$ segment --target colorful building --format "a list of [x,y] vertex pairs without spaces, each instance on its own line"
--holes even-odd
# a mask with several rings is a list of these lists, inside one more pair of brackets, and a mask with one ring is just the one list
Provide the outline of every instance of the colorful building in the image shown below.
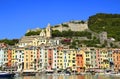
[[53,66],[53,49],[52,48],[48,48],[48,55],[47,53],[48,57],[48,65],[47,70],[52,70]]
[[120,49],[114,49],[113,52],[112,56],[113,56],[114,68],[115,71],[120,71]]
[[0,49],[0,67],[4,65],[4,54],[5,50],[1,48]]
[[58,47],[57,50],[57,63],[58,61],[57,66],[57,70],[62,70],[63,68],[63,63],[64,63],[63,59],[64,55],[63,52],[63,47]]
[[24,68],[24,48],[18,47],[17,49],[16,47],[15,53],[16,51],[15,58],[17,60],[16,63],[17,67],[17,71],[22,71]]
[[7,58],[8,62],[7,63],[7,67],[11,67],[12,65],[12,50],[13,49],[9,48],[7,50]]
[[34,46],[25,48],[24,53],[24,68],[23,72],[32,71],[30,72],[35,71],[36,71],[36,63],[37,51],[36,47],[32,47]]
[[83,55],[83,51],[79,51],[78,53],[77,51],[76,58],[76,62],[77,72],[79,73],[84,71],[84,60]]
[[100,50],[101,56],[100,54],[102,62],[101,63],[101,68],[104,69],[109,69],[110,67],[108,57],[108,53],[107,49],[104,48]]

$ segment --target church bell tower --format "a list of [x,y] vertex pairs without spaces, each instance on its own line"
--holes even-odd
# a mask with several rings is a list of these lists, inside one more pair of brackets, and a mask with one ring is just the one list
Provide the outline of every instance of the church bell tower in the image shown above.
[[52,37],[51,32],[51,28],[49,23],[48,26],[46,28],[46,37],[51,38]]

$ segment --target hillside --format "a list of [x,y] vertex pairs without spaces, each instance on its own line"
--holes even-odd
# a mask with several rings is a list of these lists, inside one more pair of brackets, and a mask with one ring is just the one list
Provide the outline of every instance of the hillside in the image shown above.
[[120,41],[120,14],[109,14],[99,13],[95,15],[89,17],[88,22],[88,28],[93,31],[99,33],[103,31],[106,31],[108,33],[108,37],[112,37],[116,39],[116,41]]

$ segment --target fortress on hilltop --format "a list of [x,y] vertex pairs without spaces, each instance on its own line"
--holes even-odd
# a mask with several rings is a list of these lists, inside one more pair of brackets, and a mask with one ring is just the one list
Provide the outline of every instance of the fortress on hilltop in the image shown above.
[[76,31],[84,31],[88,29],[88,24],[86,20],[86,22],[80,21],[72,21],[64,23],[63,23],[55,26],[51,28],[53,29],[51,30],[58,30],[62,32],[63,31],[69,31],[67,30]]
[[[88,25],[87,21],[83,22],[85,21],[69,21],[71,22],[67,22],[60,24],[52,26],[51,27],[49,23],[48,26],[49,27],[45,27],[49,29],[45,31],[50,31],[49,28],[51,28],[51,30],[58,30],[62,32],[63,31],[69,31],[67,30],[76,31],[84,31],[88,29]],[[36,31],[41,30],[43,29],[37,28],[35,29],[31,29],[26,32],[32,31]],[[50,36],[49,32],[45,33],[49,36]]]

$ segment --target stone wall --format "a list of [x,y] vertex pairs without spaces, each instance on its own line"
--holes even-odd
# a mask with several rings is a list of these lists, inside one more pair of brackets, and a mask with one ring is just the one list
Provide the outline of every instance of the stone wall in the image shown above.
[[81,22],[81,24],[69,23],[63,23],[68,25],[68,27],[62,25],[58,25],[58,27],[53,27],[52,30],[58,30],[62,32],[63,31],[71,30],[72,31],[84,31],[88,29],[88,24],[86,23],[82,24]]

